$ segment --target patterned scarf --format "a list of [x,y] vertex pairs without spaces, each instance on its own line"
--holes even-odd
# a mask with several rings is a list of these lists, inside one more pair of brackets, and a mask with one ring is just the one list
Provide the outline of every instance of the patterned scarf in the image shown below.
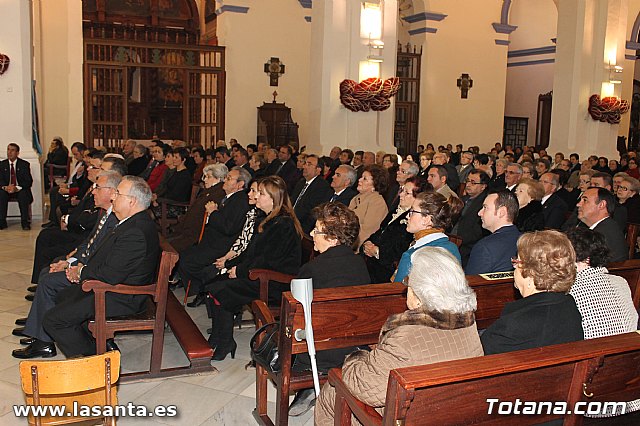
[[469,327],[475,323],[475,315],[473,311],[462,313],[455,313],[448,311],[441,312],[437,311],[428,311],[424,308],[420,307],[412,310],[408,310],[402,313],[391,315],[381,329],[380,337],[384,335],[389,331],[404,325],[419,325],[446,330],[454,330]]

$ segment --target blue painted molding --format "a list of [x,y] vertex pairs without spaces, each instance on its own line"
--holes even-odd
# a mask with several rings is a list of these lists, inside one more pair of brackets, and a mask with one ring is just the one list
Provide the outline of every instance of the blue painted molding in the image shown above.
[[516,26],[507,24],[499,23],[492,23],[492,25],[496,33],[509,34],[514,31],[519,27]]
[[222,6],[216,10],[216,15],[220,15],[225,12],[237,13],[241,13],[245,14],[249,12],[249,7],[238,6],[230,5],[224,5]]
[[312,19],[311,16],[304,16],[305,21],[310,23]]
[[436,28],[424,27],[423,28],[413,29],[408,31],[409,34],[411,35],[415,35],[423,33],[436,33],[437,31],[437,29]]
[[557,38],[553,38],[551,39],[550,40],[555,44],[557,44]]
[[508,62],[507,67],[512,67],[527,66],[543,64],[553,63],[556,61],[553,59],[544,59],[542,60],[537,60],[518,62],[509,63]]
[[498,45],[503,45],[508,46],[510,43],[510,41],[508,40],[495,39],[495,44]]
[[416,14],[412,15],[402,18],[404,20],[409,23],[412,23],[424,21],[441,21],[445,19],[448,15],[443,14],[439,13],[429,12],[423,12]]
[[501,24],[508,24],[509,11],[511,4],[511,0],[503,0],[503,4],[501,10]]
[[556,52],[556,46],[546,46],[544,47],[534,48],[518,50],[510,51],[508,53],[508,58],[516,57],[520,57],[538,55],[548,54],[552,54]]
[[630,60],[636,60],[637,58],[637,56],[635,55],[625,55],[625,59]]
[[311,9],[312,7],[312,0],[298,0],[302,7],[306,9]]

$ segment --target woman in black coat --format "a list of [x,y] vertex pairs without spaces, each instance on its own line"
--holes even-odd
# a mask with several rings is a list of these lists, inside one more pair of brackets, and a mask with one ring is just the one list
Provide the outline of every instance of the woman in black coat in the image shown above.
[[[229,352],[234,358],[237,345],[233,337],[233,315],[241,310],[242,306],[259,298],[259,281],[249,280],[249,270],[254,269],[268,269],[287,274],[297,274],[300,265],[302,229],[296,217],[287,194],[287,186],[283,179],[278,176],[269,176],[260,181],[258,195],[256,199],[256,207],[263,211],[267,216],[258,224],[251,241],[243,254],[230,262],[227,266],[229,279],[211,282],[204,288],[214,297],[212,315],[212,334],[208,341],[215,349],[213,360],[224,360]],[[269,298],[280,302],[282,292],[288,291],[288,285],[272,283],[269,287]]]
[[541,183],[535,180],[528,178],[521,178],[518,182],[515,192],[520,208],[516,219],[515,224],[519,231],[523,233],[544,229],[544,222],[543,207],[540,201],[544,195],[544,189]]
[[418,194],[432,187],[423,178],[413,177],[406,180],[403,189],[400,193],[400,201],[397,209],[389,213],[382,222],[380,228],[361,246],[360,251],[365,260],[372,283],[385,283],[389,282],[402,255],[408,248],[414,235],[406,231],[407,221],[406,216]]
[[[314,247],[320,254],[301,268],[297,278],[312,278],[314,289],[361,285],[372,283],[363,258],[355,254],[352,249],[353,245],[356,241],[359,233],[359,223],[358,218],[354,212],[341,203],[337,202],[329,202],[316,207],[313,211],[316,218],[315,228],[310,232],[314,242]],[[324,373],[328,373],[329,369],[341,367],[346,356],[359,348],[353,347],[320,351],[316,355],[318,371]],[[314,389],[306,389],[297,393],[295,398],[290,407],[289,415],[296,416],[303,414],[311,408],[314,397]],[[299,354],[295,359],[293,366],[293,371],[304,371],[311,370],[311,362],[308,354]]]
[[139,144],[134,148],[133,155],[134,158],[128,166],[128,175],[138,176],[145,170],[149,163],[150,159],[149,149],[145,145]]
[[45,179],[45,189],[48,190],[50,185],[49,178],[49,165],[60,166],[66,166],[64,167],[53,167],[53,176],[65,176],[67,172],[66,167],[68,163],[69,152],[61,137],[57,136],[52,140],[47,157],[47,158],[43,166]]

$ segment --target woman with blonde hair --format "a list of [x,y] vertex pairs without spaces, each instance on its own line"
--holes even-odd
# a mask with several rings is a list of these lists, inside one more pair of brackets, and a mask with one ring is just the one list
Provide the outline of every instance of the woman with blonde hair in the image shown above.
[[540,230],[544,230],[544,221],[543,208],[541,201],[545,193],[544,187],[541,182],[528,178],[523,178],[519,180],[514,192],[518,200],[519,206],[519,211],[515,223],[514,223],[520,232],[527,232]]
[[[217,361],[225,359],[230,352],[234,358],[237,345],[233,337],[233,315],[241,310],[243,305],[250,303],[259,297],[260,286],[258,281],[249,279],[249,270],[254,269],[268,269],[287,274],[296,275],[300,266],[302,229],[289,200],[286,183],[280,176],[267,176],[259,182],[255,205],[267,216],[257,223],[257,227],[247,248],[240,256],[225,263],[228,270],[228,279],[210,282],[204,287],[213,298],[212,333],[208,343],[216,350],[212,359]],[[282,292],[289,290],[288,284],[272,283],[269,287],[270,292],[269,296],[270,300],[280,301]]]
[[520,237],[517,244],[518,257],[511,260],[514,267],[514,284],[524,298],[506,304],[499,318],[482,334],[481,339],[485,354],[500,353],[583,340],[584,336],[581,319],[575,300],[568,293],[575,280],[576,274],[576,255],[573,247],[567,236],[561,232],[551,230],[526,233]]

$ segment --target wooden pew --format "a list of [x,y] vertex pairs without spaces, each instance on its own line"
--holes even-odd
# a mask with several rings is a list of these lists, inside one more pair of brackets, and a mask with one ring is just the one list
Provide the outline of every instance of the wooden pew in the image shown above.
[[[406,311],[406,286],[395,283],[334,288],[315,290],[312,308],[312,319],[316,350],[347,347],[377,343],[381,327],[390,315]],[[308,352],[305,341],[298,342],[292,337],[296,329],[303,329],[305,324],[302,307],[292,296],[290,292],[284,292],[280,312],[280,333],[278,345],[281,373],[271,374],[259,365],[256,366],[256,408],[253,415],[260,425],[288,425],[289,392],[314,387],[311,372],[297,373],[291,371],[292,355]],[[262,300],[255,300],[252,305],[258,327],[274,321],[273,313]],[[269,379],[273,380],[277,387],[276,415],[275,422],[267,416],[267,383]],[[326,381],[326,376],[321,376],[322,382]]]
[[[487,280],[479,276],[475,275],[473,276],[467,276],[467,280],[476,293],[478,303],[478,307],[476,313],[476,320],[478,329],[482,329],[486,328],[499,318],[503,308],[506,303],[513,301],[520,297],[519,293],[514,287],[514,282],[513,277],[495,280]],[[620,276],[626,279],[630,287],[633,301],[637,310],[640,306],[640,259],[611,263],[607,267],[611,274]]]
[[[619,335],[508,353],[392,370],[389,377],[384,416],[355,398],[344,385],[341,369],[330,370],[329,381],[336,389],[335,410],[335,424],[350,425],[352,412],[363,425],[421,425],[426,423],[440,425],[479,424],[505,425],[535,424],[564,418],[564,425],[581,425],[584,417],[573,412],[563,415],[545,410],[540,415],[497,415],[499,402],[544,402],[567,403],[568,410],[573,410],[575,403],[625,402],[640,398],[640,335],[635,332]],[[488,399],[497,399],[490,415]],[[579,407],[583,410],[589,408],[586,404]]]

